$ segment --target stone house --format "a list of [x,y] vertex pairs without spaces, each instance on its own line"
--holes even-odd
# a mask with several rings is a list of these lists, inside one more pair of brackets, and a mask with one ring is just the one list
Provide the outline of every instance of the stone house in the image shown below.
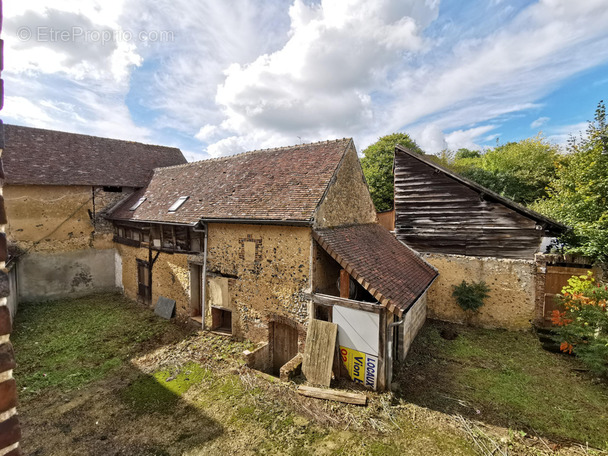
[[429,291],[428,298],[429,317],[458,322],[465,322],[465,315],[452,297],[453,286],[465,281],[485,281],[491,290],[485,305],[481,307],[474,323],[482,326],[515,329],[526,329],[543,317],[545,301],[543,293],[545,279],[543,269],[535,261],[545,238],[557,236],[569,228],[495,193],[437,164],[426,157],[397,145],[394,160],[395,215],[395,234],[398,239],[415,249],[440,272],[440,277]]
[[[389,384],[393,358],[403,357],[426,315],[426,291],[437,275],[433,268],[376,222],[376,214],[353,142],[350,138],[274,149],[254,151],[227,157],[156,169],[148,185],[128,198],[111,212],[109,217],[114,223],[116,248],[121,258],[122,283],[126,295],[153,304],[162,296],[176,301],[177,313],[194,319],[207,329],[261,343],[250,359],[256,367],[274,374],[304,348],[307,323],[313,318],[336,322],[338,326],[340,352],[352,378],[374,388],[384,389]],[[369,366],[368,374],[363,374],[362,366]]]
[[185,163],[185,159],[179,149],[56,131],[10,125],[5,125],[5,145],[3,160],[5,177],[4,196],[9,222],[6,229],[14,268],[15,264],[20,300],[58,297],[66,294],[83,293],[116,287],[115,273],[116,255],[112,239],[112,226],[104,217],[107,211],[129,194],[147,184],[154,168]]

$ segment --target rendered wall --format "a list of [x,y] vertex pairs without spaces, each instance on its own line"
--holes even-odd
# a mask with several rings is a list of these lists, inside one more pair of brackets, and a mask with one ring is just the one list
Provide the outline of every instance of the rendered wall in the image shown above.
[[106,250],[85,249],[75,251],[51,253],[44,252],[30,253],[19,258],[17,265],[17,273],[18,293],[20,301],[44,300],[59,298],[67,296],[77,296],[104,291],[111,291],[116,289],[115,271],[115,251],[110,249]]
[[315,217],[315,228],[321,228],[352,224],[376,223],[376,214],[355,148],[353,146],[346,154],[337,173],[335,182],[330,183],[329,191],[317,210]]
[[428,291],[428,317],[436,319],[460,323],[467,323],[467,315],[458,305],[452,295],[454,285],[458,285],[464,280],[469,283],[483,281],[490,287],[490,293],[484,304],[468,323],[484,327],[517,330],[529,329],[535,317],[535,265],[533,261],[525,260],[502,259],[483,257],[471,257],[458,255],[424,254],[424,258],[438,269],[440,275]]
[[[4,190],[9,223],[7,227],[7,234],[10,240],[16,243],[23,250],[29,249],[39,252],[61,252],[88,248],[107,249],[112,248],[111,237],[112,226],[100,216],[109,208],[133,190],[127,189],[123,192],[105,192],[97,187],[94,200],[91,186],[64,186],[8,185]],[[94,224],[88,211],[95,214]]]
[[[309,287],[310,267],[311,233],[310,228],[302,227],[267,225],[221,224],[209,224],[207,273],[210,281],[216,281],[218,286],[212,289],[213,296],[209,295],[211,287],[207,287],[207,298],[222,299],[222,307],[232,310],[233,333],[237,336],[256,341],[268,341],[268,322],[282,317],[301,325],[306,324],[309,313],[309,302],[303,299],[300,293]],[[217,293],[226,282],[229,302],[223,297],[225,293]],[[205,322],[207,328],[210,324],[210,305],[207,305]]]
[[[151,305],[154,306],[160,296],[176,300],[176,313],[185,316],[189,316],[189,302],[190,284],[187,254],[174,254],[160,253],[152,268],[152,286]],[[125,294],[132,299],[136,300],[138,291],[137,259],[148,261],[149,257],[147,248],[139,248],[127,246],[120,244],[115,244],[122,260],[122,284]],[[153,252],[154,257],[157,252]]]

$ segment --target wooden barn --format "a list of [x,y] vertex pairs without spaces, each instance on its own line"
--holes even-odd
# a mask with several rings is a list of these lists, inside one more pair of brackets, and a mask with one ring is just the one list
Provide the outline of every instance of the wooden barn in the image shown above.
[[464,321],[464,315],[452,297],[452,287],[462,282],[485,281],[492,290],[487,303],[480,311],[477,323],[486,326],[517,328],[528,328],[535,317],[535,254],[540,251],[543,238],[555,236],[566,231],[567,227],[495,193],[437,164],[426,157],[398,145],[395,150],[394,173],[395,197],[395,233],[398,239],[423,254],[426,259],[438,269],[441,275],[429,293],[429,314],[437,318],[455,321]]

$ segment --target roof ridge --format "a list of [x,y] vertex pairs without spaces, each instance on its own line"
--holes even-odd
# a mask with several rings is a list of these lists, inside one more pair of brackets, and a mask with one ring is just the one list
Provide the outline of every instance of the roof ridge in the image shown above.
[[325,140],[314,142],[294,145],[282,146],[272,148],[260,149],[256,149],[226,156],[214,157],[195,161],[182,164],[169,166],[165,167],[155,168],[155,170],[160,169],[171,169],[183,167],[205,162],[214,162],[232,159],[236,157],[241,157],[247,155],[251,155],[264,152],[269,152],[308,147],[316,145],[324,144],[337,143],[343,141],[349,141],[353,139],[344,137],[330,140]]
[[106,141],[115,141],[125,143],[140,144],[140,145],[156,147],[164,148],[169,149],[181,150],[179,147],[162,145],[122,139],[105,137],[100,136],[81,133],[69,132],[70,131],[48,129],[46,128],[32,127],[21,125],[10,124],[4,123],[4,127],[9,127],[21,128],[29,130],[36,130],[44,132],[55,133],[60,133],[64,134],[84,137],[89,138],[94,138]]

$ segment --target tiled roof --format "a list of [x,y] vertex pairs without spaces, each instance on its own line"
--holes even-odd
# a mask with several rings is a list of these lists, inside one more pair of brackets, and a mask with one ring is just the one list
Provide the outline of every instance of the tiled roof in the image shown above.
[[438,275],[437,271],[411,249],[399,241],[385,228],[377,224],[368,224],[316,230],[312,233],[315,239],[342,267],[383,305],[390,311],[399,315],[408,310],[423,293]]
[[84,185],[142,187],[147,184],[154,168],[187,163],[180,150],[176,148],[144,144],[140,143],[57,131],[10,125],[5,125],[5,148],[2,154],[7,184],[26,185],[36,184],[45,185]]
[[[206,160],[168,168],[156,169],[152,178],[145,191],[135,194],[111,214],[111,219],[183,223],[193,224],[200,220],[252,220],[280,222],[310,222],[343,156],[352,144],[351,138],[272,149],[254,151],[222,158]],[[189,198],[174,212],[168,212],[169,208],[182,196]],[[147,199],[134,211],[128,210],[142,197]]]

